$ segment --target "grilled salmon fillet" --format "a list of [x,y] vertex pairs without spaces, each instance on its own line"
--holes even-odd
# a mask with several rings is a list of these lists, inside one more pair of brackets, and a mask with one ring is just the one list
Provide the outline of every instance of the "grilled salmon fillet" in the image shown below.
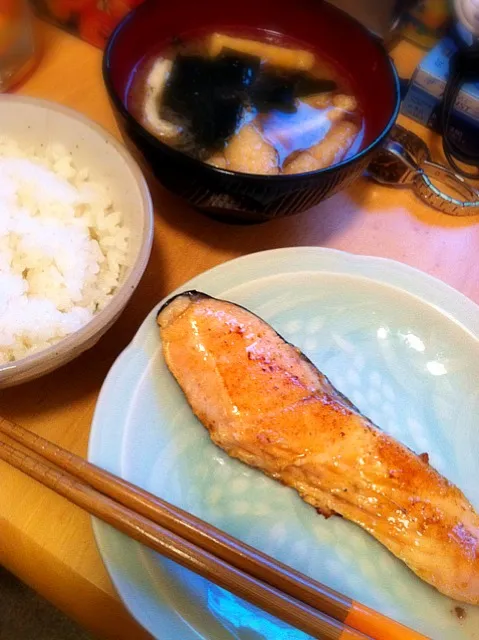
[[175,296],[159,311],[158,318],[165,360],[196,415],[208,430],[213,441],[230,455],[295,489],[305,501],[325,515],[339,514],[360,526],[376,538],[421,578],[446,595],[463,602],[479,604],[479,517],[462,492],[430,466],[425,455],[418,455],[382,431],[359,412],[297,348],[283,340],[267,323],[242,307],[192,291]]

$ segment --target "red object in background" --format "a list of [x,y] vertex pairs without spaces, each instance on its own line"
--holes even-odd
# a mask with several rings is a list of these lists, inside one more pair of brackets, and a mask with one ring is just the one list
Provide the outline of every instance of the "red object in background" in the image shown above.
[[103,48],[110,34],[121,19],[132,9],[139,5],[144,0],[31,0],[38,14],[52,21],[99,48]]
[[112,15],[101,10],[94,6],[80,12],[78,28],[80,37],[94,45],[101,48],[104,44],[113,30],[116,23],[115,19]]
[[112,16],[116,21],[120,20],[132,9],[139,5],[143,0],[109,0],[109,10]]

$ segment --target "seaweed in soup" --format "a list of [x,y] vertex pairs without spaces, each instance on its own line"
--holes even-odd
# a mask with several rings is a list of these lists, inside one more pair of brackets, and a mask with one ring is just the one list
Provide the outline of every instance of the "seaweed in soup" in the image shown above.
[[248,100],[248,88],[254,83],[261,60],[252,56],[227,51],[213,59],[198,55],[177,54],[159,106],[161,117],[182,127],[186,131],[185,141],[191,140],[194,154],[200,156],[206,151],[210,152],[222,148],[225,142],[236,130],[243,113],[244,107]]
[[333,91],[337,88],[337,84],[334,80],[318,78],[306,72],[299,72],[271,67],[266,67],[259,75],[251,90],[251,100],[254,107],[261,113],[265,113],[276,110],[286,113],[295,113],[297,109],[297,99],[310,95]]

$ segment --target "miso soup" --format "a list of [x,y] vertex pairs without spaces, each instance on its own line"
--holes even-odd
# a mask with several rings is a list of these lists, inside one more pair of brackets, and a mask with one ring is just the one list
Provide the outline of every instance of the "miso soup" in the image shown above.
[[161,141],[197,159],[223,169],[252,174],[274,175],[302,173],[322,169],[348,158],[360,150],[364,136],[364,124],[361,106],[355,96],[348,78],[329,60],[293,41],[281,39],[280,45],[265,32],[263,41],[258,36],[248,37],[215,32],[191,38],[177,39],[167,47],[152,53],[140,63],[131,82],[127,101],[129,110],[144,127]]

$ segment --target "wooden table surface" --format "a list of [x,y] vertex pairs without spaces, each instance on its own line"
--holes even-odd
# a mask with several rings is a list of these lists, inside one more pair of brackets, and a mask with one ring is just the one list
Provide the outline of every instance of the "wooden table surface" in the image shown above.
[[[212,221],[187,207],[156,185],[151,184],[156,210],[154,249],[145,276],[123,316],[96,347],[59,371],[32,383],[0,392],[1,414],[81,455],[86,455],[90,424],[100,386],[112,362],[130,340],[144,317],[159,300],[188,279],[213,266],[235,257],[260,250],[299,245],[327,246],[355,253],[388,257],[411,265],[440,278],[479,303],[479,218],[450,218],[426,207],[409,192],[382,187],[361,179],[351,188],[305,214],[253,227],[235,227]],[[105,570],[95,544],[89,518],[84,512],[0,462],[0,562],[66,612],[102,638],[142,640],[150,636],[136,625],[119,601]],[[77,109],[118,136],[118,132],[102,81],[100,51],[50,26],[40,23],[38,27],[43,46],[43,55],[39,67],[17,93],[53,100]],[[414,69],[420,54],[412,45],[401,43],[393,54],[401,75],[407,75]],[[428,141],[435,157],[439,158],[439,142],[436,136],[415,124],[405,121]]]

